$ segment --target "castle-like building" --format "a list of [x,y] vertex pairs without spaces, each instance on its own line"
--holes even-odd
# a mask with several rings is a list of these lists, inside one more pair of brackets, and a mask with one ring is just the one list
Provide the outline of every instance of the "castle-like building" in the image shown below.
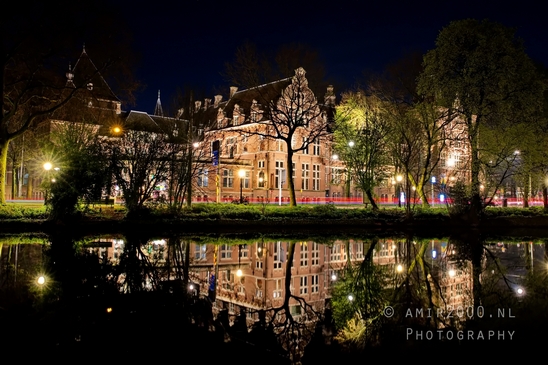
[[[176,142],[193,146],[192,200],[196,202],[248,202],[286,204],[293,200],[297,204],[335,202],[344,198],[355,203],[363,202],[361,190],[357,188],[351,175],[333,151],[332,144],[336,97],[332,86],[328,86],[324,96],[319,100],[309,87],[305,69],[298,68],[293,76],[244,90],[231,86],[227,101],[220,95],[201,101],[194,101],[185,112],[181,109],[177,117],[164,117],[159,92],[154,114],[138,111],[122,111],[121,103],[102,76],[84,49],[74,67],[70,67],[66,75],[67,91],[76,87],[78,91],[67,106],[56,111],[48,120],[41,123],[35,132],[46,135],[55,133],[55,125],[68,120],[94,125],[98,133],[108,138],[120,137],[118,130],[136,130],[153,133],[172,133]],[[26,163],[23,159],[23,166],[18,169],[9,169],[7,183],[8,198],[42,199],[43,195],[40,185],[40,171],[36,171],[37,164]],[[459,176],[457,171],[465,169],[467,153],[460,144],[445,149],[436,175],[438,181],[429,185],[432,198],[438,200],[443,186],[449,185]],[[374,192],[381,202],[397,203],[402,186],[393,176],[381,182]],[[167,199],[169,181],[162,181],[151,198],[157,198],[161,195]],[[11,187],[19,181],[19,193]]]

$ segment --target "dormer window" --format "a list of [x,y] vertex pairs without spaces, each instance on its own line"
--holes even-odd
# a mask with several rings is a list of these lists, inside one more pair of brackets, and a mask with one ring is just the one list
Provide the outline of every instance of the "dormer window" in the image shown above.
[[92,89],[93,91],[93,82],[92,84],[91,82],[87,84],[87,89],[91,91]]

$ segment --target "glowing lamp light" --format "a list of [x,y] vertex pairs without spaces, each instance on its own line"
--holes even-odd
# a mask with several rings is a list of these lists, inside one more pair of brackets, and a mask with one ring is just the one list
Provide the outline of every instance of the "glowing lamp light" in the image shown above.
[[106,308],[106,312],[109,313],[113,312],[112,311],[112,309],[113,308],[110,307]]
[[437,256],[437,254],[436,250],[432,250],[432,257],[434,260]]
[[442,202],[442,204],[445,200],[445,195],[444,194],[440,194],[440,202]]
[[348,144],[349,147],[352,147],[356,144],[352,141],[350,141]]
[[331,276],[331,280],[334,281],[338,278],[337,277],[336,274],[332,274]]
[[43,285],[45,284],[45,277],[43,276],[39,276],[37,280],[37,283],[42,286]]
[[454,269],[450,269],[448,273],[450,277],[455,277],[456,275],[456,271]]
[[353,295],[351,294],[349,294],[347,298],[348,298],[349,301],[353,301],[354,299]]
[[400,273],[403,271],[403,266],[400,264],[398,264],[396,268],[397,272]]
[[518,288],[517,290],[517,294],[519,295],[523,295],[524,293],[524,292],[523,288]]
[[52,163],[50,162],[45,162],[43,166],[44,170],[48,171],[52,169],[53,167]]
[[238,269],[236,273],[237,277],[241,277],[243,274],[241,269]]

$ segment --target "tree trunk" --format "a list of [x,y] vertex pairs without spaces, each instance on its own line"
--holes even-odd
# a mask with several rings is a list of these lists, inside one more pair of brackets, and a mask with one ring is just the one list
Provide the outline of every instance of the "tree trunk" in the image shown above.
[[419,184],[416,187],[416,192],[417,196],[421,199],[421,204],[423,208],[426,208],[431,206],[431,203],[429,202],[423,185]]
[[543,200],[543,207],[546,212],[548,209],[548,188],[547,186],[543,186],[542,190]]
[[[6,191],[6,175],[9,140],[0,135],[0,205],[6,205],[6,199],[5,195]],[[0,133],[4,133],[1,130]]]
[[523,208],[528,208],[529,206],[529,202],[528,202],[530,194],[529,184],[526,182],[525,182],[523,190]]
[[364,199],[366,195],[368,199],[371,204],[373,210],[377,210],[379,209],[378,206],[375,201],[371,191],[370,189],[369,189],[365,191],[365,194]]
[[482,209],[479,177],[481,168],[480,164],[481,162],[479,154],[478,137],[478,127],[480,122],[477,116],[475,123],[470,115],[467,122],[471,151],[471,202],[470,217],[473,222],[477,222],[480,213]]
[[32,199],[33,197],[34,178],[35,177],[31,177],[31,173],[30,172],[28,173],[27,188],[26,195],[27,199]]
[[291,296],[291,286],[292,274],[291,270],[292,270],[293,261],[295,250],[295,242],[291,242],[288,246],[288,255],[286,263],[285,274],[285,281],[284,286],[285,294],[283,306],[289,313],[289,303]]
[[[286,177],[288,182],[288,186],[290,202],[290,206],[293,207],[297,205],[296,198],[294,182],[293,177],[293,165],[292,161],[293,153],[290,142],[287,142],[287,149],[288,150],[287,157],[287,172]],[[281,184],[282,175],[280,170],[279,175],[279,183]]]
[[12,166],[12,172],[11,191],[11,199],[14,199],[19,195],[17,194],[18,190],[18,181],[17,168],[14,166]]

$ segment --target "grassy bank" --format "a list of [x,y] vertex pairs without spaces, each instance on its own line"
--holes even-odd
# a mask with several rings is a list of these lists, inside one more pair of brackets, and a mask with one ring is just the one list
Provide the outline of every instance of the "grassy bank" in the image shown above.
[[[184,219],[228,219],[251,220],[286,219],[309,219],[332,220],[355,219],[399,220],[407,218],[404,208],[382,208],[376,211],[370,208],[356,207],[350,209],[346,206],[338,207],[332,204],[316,205],[302,205],[294,207],[286,206],[257,205],[219,204],[195,204],[190,208],[186,208],[179,212],[171,212],[167,206],[156,206],[148,207],[141,212],[139,218],[145,217],[162,220],[169,219],[177,220]],[[0,205],[0,220],[43,220],[49,217],[45,206],[12,203],[5,205]],[[79,218],[94,220],[116,220],[127,219],[125,207],[121,206],[96,205],[82,209],[79,213]],[[548,217],[547,213],[540,207],[520,208],[490,208],[485,209],[484,218],[509,217]],[[450,219],[449,208],[430,208],[414,207],[411,212],[414,219],[425,219],[429,218]]]

